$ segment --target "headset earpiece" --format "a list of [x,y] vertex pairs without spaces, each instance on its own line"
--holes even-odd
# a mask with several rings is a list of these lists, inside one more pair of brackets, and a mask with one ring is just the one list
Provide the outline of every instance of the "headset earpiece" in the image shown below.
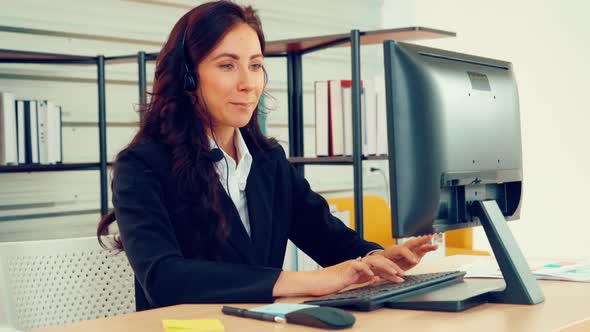
[[184,89],[187,91],[193,91],[196,89],[197,85],[196,78],[189,70],[185,62],[185,66],[184,85]]
[[182,59],[185,71],[183,82],[183,86],[186,91],[193,91],[196,89],[198,81],[196,76],[192,73],[188,65],[186,54],[185,43],[186,36],[188,28],[188,26],[184,31],[181,44],[182,50]]

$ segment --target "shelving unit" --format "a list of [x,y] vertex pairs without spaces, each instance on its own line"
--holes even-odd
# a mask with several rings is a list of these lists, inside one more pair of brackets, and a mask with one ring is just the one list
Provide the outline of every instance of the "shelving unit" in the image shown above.
[[[352,165],[354,176],[355,226],[359,234],[363,237],[363,205],[362,160],[388,160],[388,156],[362,156],[361,126],[360,71],[360,45],[378,44],[386,40],[410,41],[414,40],[453,37],[456,33],[422,27],[408,27],[404,28],[367,31],[352,30],[348,33],[273,41],[267,42],[265,57],[285,58],[287,63],[289,137],[289,160],[299,172],[304,175],[304,165]],[[303,96],[302,59],[303,55],[333,47],[351,47],[352,91],[353,141],[353,156],[307,158],[303,156],[304,147],[303,124]],[[146,63],[157,58],[157,53],[138,52],[137,54],[111,57],[99,56],[87,56],[6,50],[0,49],[0,63],[80,65],[95,65],[97,69],[99,145],[99,161],[95,163],[80,163],[45,165],[0,166],[0,173],[47,172],[82,170],[98,170],[100,174],[100,207],[101,215],[108,213],[108,188],[107,167],[111,165],[107,162],[106,147],[105,63],[126,63],[137,61],[138,73],[139,102],[144,105],[147,100],[146,91],[147,84],[146,73]]]
[[[362,160],[388,160],[388,156],[362,156],[361,124],[360,71],[360,45],[380,44],[385,40],[411,41],[415,40],[453,37],[457,34],[452,32],[422,27],[408,27],[404,28],[366,31],[353,30],[349,33],[273,41],[267,42],[266,47],[265,57],[273,57],[286,58],[287,62],[289,137],[289,160],[299,172],[304,175],[304,165],[353,165],[354,179],[355,228],[362,238],[363,234],[363,205]],[[309,158],[303,157],[304,146],[303,125],[303,96],[302,55],[334,47],[351,47],[352,87],[353,145],[353,157],[325,157]],[[139,73],[140,101],[146,101],[145,89],[146,85],[146,62],[157,59],[158,53],[151,53],[139,52],[137,56]]]
[[98,105],[99,161],[95,163],[69,163],[51,165],[31,164],[12,166],[0,166],[0,173],[23,173],[68,171],[93,170],[98,170],[100,175],[100,207],[101,215],[105,215],[108,211],[108,186],[107,167],[111,164],[107,162],[106,143],[106,109],[105,86],[105,63],[110,62],[117,63],[123,61],[128,61],[130,57],[107,57],[100,55],[96,57],[49,53],[17,51],[0,49],[0,63],[40,64],[67,65],[96,65],[97,71]]

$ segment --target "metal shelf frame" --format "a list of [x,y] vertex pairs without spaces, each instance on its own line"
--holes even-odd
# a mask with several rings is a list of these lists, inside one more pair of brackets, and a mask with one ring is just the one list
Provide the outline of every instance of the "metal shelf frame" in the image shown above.
[[80,163],[48,165],[40,165],[36,164],[32,165],[0,166],[0,173],[47,172],[81,170],[98,170],[100,177],[100,212],[103,216],[108,213],[108,180],[107,171],[109,164],[107,160],[106,121],[105,63],[120,63],[135,59],[135,56],[107,57],[102,55],[94,56],[72,55],[21,51],[0,49],[0,63],[44,64],[63,65],[95,65],[97,70],[98,106],[99,158],[98,163]]

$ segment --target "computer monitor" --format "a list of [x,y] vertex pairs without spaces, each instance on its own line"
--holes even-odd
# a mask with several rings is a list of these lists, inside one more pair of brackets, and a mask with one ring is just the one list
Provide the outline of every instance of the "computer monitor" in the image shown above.
[[498,302],[515,303],[537,303],[543,301],[543,295],[511,233],[505,221],[518,218],[522,193],[522,155],[518,93],[511,63],[475,56],[393,41],[385,41],[384,48],[388,141],[392,229],[394,237],[406,237],[483,225],[506,282],[506,290],[498,298]]

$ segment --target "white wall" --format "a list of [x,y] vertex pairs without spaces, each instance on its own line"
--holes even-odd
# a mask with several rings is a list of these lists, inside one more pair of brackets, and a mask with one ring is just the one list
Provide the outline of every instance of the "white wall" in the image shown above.
[[[182,0],[165,1],[118,0],[84,1],[56,0],[51,2],[39,0],[2,0],[0,15],[0,48],[42,52],[89,55],[111,55],[133,54],[140,50],[151,52],[158,51],[177,19],[193,6],[204,1]],[[75,172],[0,174],[0,241],[92,235],[99,217],[96,212],[99,207],[98,172]],[[19,98],[51,99],[64,107],[64,162],[92,162],[98,160],[97,102],[96,67],[7,64],[0,64],[0,90],[13,92]],[[353,28],[364,30],[376,29],[379,25],[380,2],[376,0],[363,1],[343,0],[338,2],[305,0],[247,0],[258,9],[268,41],[273,40],[348,32]],[[134,105],[137,101],[137,65],[133,63],[122,65],[106,65],[106,86],[108,155],[110,159],[125,145],[136,130],[137,115],[134,111]],[[326,50],[303,57],[305,144],[305,156],[314,156],[313,81],[350,77],[350,49]],[[268,132],[288,146],[287,115],[286,59],[266,59],[270,79],[268,90],[276,98],[275,109],[269,116]],[[352,171],[350,167],[334,167],[316,166],[306,168],[306,174],[315,189],[322,191],[349,191],[352,186]],[[363,75],[372,75],[381,64],[372,55],[378,56],[380,52],[363,50]],[[91,211],[83,215],[17,220],[19,216],[34,214],[82,210]],[[378,174],[365,178],[368,187],[384,188],[382,179]],[[153,61],[148,67],[148,81],[153,77]]]
[[[582,0],[562,1],[505,0],[491,1],[455,0],[451,1],[401,0],[383,0],[382,27],[396,27],[406,25],[418,25],[457,32],[457,37],[432,41],[421,41],[420,44],[510,61],[513,63],[519,87],[522,130],[524,181],[524,197],[520,221],[512,222],[510,226],[525,255],[539,257],[590,257],[590,217],[587,211],[590,188],[590,132],[588,128],[590,121],[589,81],[590,73],[590,45],[588,41],[590,34],[590,3]],[[483,230],[478,230],[475,240],[478,248],[489,248]]]

